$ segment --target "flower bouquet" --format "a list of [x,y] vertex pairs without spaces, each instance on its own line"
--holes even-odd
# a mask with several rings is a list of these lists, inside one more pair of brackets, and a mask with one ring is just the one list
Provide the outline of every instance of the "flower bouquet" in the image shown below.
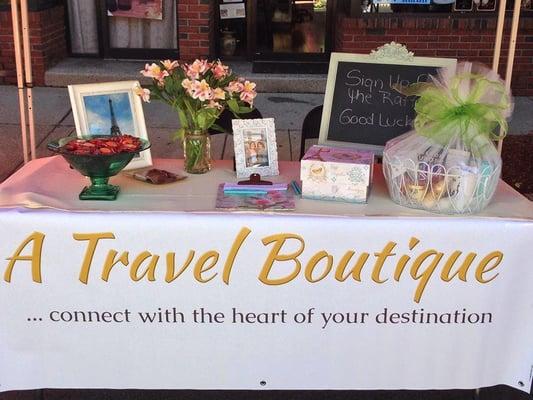
[[254,98],[257,94],[255,89],[256,84],[233,75],[229,67],[218,61],[197,60],[190,64],[167,60],[158,63],[146,64],[141,74],[152,79],[153,83],[149,89],[137,88],[136,92],[146,103],[155,98],[168,104],[177,112],[181,127],[177,132],[176,138],[182,140],[185,159],[185,170],[190,173],[205,173],[211,169],[210,144],[208,132],[209,128],[224,131],[215,123],[224,109],[228,109],[238,118],[240,114],[244,114],[252,111]]
[[384,173],[392,199],[401,205],[440,213],[457,214],[478,212],[489,203],[495,191],[501,171],[501,158],[492,141],[501,139],[507,131],[507,119],[512,113],[512,104],[510,93],[496,73],[481,66],[470,63],[460,63],[456,69],[442,69],[432,82],[414,84],[408,87],[394,87],[404,95],[419,95],[415,108],[417,114],[414,124],[414,130],[389,141],[385,147],[383,157]]

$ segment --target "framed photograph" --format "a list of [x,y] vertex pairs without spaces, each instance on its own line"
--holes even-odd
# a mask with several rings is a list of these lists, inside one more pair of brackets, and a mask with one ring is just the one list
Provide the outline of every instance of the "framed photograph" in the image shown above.
[[[126,134],[148,140],[141,100],[133,91],[139,86],[139,81],[121,81],[117,82],[75,85],[69,85],[68,87],[77,136],[82,138],[89,135],[106,135],[113,136]],[[151,166],[152,162],[150,150],[145,150],[134,157],[125,169],[136,169]]]
[[233,119],[232,122],[237,177],[242,178],[247,178],[253,173],[257,173],[263,176],[274,176],[279,174],[275,126],[273,117],[264,119]]

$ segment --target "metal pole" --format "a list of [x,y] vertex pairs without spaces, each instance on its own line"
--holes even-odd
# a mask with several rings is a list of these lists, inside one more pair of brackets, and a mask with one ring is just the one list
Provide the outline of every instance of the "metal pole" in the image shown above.
[[35,127],[33,109],[33,100],[32,91],[33,85],[30,42],[29,37],[29,28],[28,7],[27,0],[21,0],[21,8],[22,30],[23,37],[24,57],[25,76],[26,80],[27,96],[28,117],[30,136],[31,158],[36,159]]
[[29,160],[28,153],[27,132],[26,111],[24,93],[24,88],[23,65],[21,45],[18,4],[18,0],[11,0],[11,8],[13,31],[14,44],[16,67],[20,114],[21,132],[24,163],[26,164]]
[[[516,42],[517,38],[519,23],[521,8],[521,1],[515,0],[513,12],[511,31],[507,64],[505,80],[506,89],[510,90],[512,78],[513,69],[516,46]],[[503,144],[503,140],[500,139],[498,146],[498,150],[501,155]]]

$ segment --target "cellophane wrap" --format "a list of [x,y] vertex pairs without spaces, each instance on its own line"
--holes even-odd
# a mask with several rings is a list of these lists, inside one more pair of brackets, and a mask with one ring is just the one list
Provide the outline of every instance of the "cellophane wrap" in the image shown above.
[[493,142],[501,139],[507,132],[507,119],[511,114],[513,108],[510,93],[496,73],[484,67],[470,63],[461,63],[455,68],[441,69],[437,77],[432,77],[430,82],[395,88],[403,94],[420,96],[415,105],[416,116],[413,130],[387,142],[383,157],[383,167],[390,195],[396,203],[409,207],[440,213],[457,214],[478,212],[488,205],[496,189],[501,171],[501,158]]

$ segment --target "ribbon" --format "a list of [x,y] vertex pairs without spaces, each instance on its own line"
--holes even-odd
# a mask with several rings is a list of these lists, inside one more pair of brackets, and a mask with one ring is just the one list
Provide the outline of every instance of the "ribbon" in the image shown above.
[[504,137],[508,129],[506,118],[510,113],[512,106],[510,96],[501,80],[490,79],[485,75],[477,73],[466,72],[454,76],[446,80],[443,73],[439,78],[433,78],[431,82],[413,84],[406,87],[395,85],[394,89],[407,96],[416,95],[420,97],[415,104],[416,117],[414,121],[414,126],[418,134],[430,138],[444,146],[448,145],[454,136],[459,135],[468,149],[484,147],[490,140],[499,140]]

